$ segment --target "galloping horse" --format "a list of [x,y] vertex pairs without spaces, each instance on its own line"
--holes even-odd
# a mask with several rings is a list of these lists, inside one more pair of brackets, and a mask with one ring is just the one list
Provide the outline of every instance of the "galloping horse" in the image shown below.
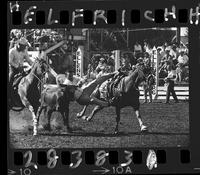
[[[109,96],[111,92],[114,98],[116,98],[116,102],[111,105],[115,107],[115,108],[117,116],[116,119],[117,124],[115,130],[115,134],[119,133],[118,132],[118,127],[120,120],[120,110],[125,107],[128,106],[132,106],[135,111],[135,113],[139,123],[141,131],[147,131],[147,127],[143,124],[140,113],[139,109],[140,105],[139,98],[139,91],[138,87],[141,82],[146,80],[143,71],[138,68],[136,70],[132,71],[131,71],[129,75],[122,78],[116,86],[117,87],[114,87],[112,81],[110,84],[108,81],[107,86],[108,90],[107,95],[107,99],[104,100],[109,100],[110,98]],[[78,118],[83,117],[88,121],[92,119],[95,114],[102,109],[103,109],[103,107],[97,106],[93,109],[92,113],[89,116],[84,116],[86,109],[88,105],[86,105],[81,112],[80,111],[77,115]],[[100,98],[100,93],[95,93],[95,98]]]
[[[26,76],[22,76],[19,78],[13,83],[15,87],[14,93],[14,97],[11,97],[11,100],[18,100],[23,110],[24,107],[28,108],[32,115],[33,121],[33,135],[37,135],[37,120],[36,113],[40,105],[39,99],[40,99],[40,89],[39,85],[41,82],[41,80],[45,73],[48,71],[49,67],[45,60],[42,60],[36,59],[31,68],[30,72]],[[10,106],[11,110],[13,106]]]

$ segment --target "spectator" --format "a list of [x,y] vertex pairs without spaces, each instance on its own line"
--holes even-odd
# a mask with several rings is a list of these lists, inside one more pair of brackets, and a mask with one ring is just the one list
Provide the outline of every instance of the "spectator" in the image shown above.
[[182,50],[181,49],[180,54],[178,58],[178,63],[182,63],[183,65],[187,65],[189,60],[188,56],[184,53],[184,50]]
[[165,42],[163,46],[164,51],[168,46],[169,46],[167,42]]
[[141,46],[137,41],[134,46],[134,54],[137,60],[139,58],[142,52],[142,47]]
[[151,62],[150,55],[146,52],[144,52],[144,56],[143,60],[144,62],[147,66],[151,66]]
[[159,77],[162,78],[166,77],[167,75],[167,69],[169,66],[170,65],[168,61],[166,60],[165,60],[163,65],[162,66],[159,70]]
[[127,73],[131,70],[131,66],[130,61],[127,55],[126,54],[124,58],[122,58],[122,62],[121,71],[125,73],[127,75],[129,74]]
[[182,43],[180,43],[179,50],[178,49],[179,53],[183,50],[187,55],[188,51],[187,46]]
[[135,71],[136,69],[136,65],[132,65],[132,70]]
[[143,49],[144,52],[147,52],[148,49],[148,45],[146,40],[144,40],[144,44]]
[[107,60],[107,64],[110,68],[112,70],[109,70],[113,72],[114,70],[114,63],[115,65],[114,61],[114,57],[113,59],[110,55]]
[[100,58],[99,62],[95,70],[96,70],[97,74],[101,71],[105,69],[107,65],[106,62],[105,58],[101,57],[103,58]]
[[147,80],[143,82],[144,97],[145,99],[144,103],[147,103],[147,97],[149,93],[149,103],[153,102],[152,101],[153,86],[154,82],[154,77],[152,73],[152,68],[148,65],[144,64],[144,68],[143,71],[145,75],[146,79]]
[[145,99],[144,103],[147,103],[147,98],[149,93],[149,103],[152,103],[152,97],[153,89],[154,81],[154,77],[151,71],[151,69],[147,69],[149,70],[146,72],[145,71],[146,79],[146,80],[143,84],[144,95]]
[[166,53],[164,57],[164,60],[168,61],[168,64],[173,68],[174,68],[173,59],[173,58],[170,54],[170,49],[168,46],[165,50]]
[[168,76],[164,79],[167,85],[166,100],[166,102],[164,103],[169,104],[170,95],[171,93],[175,101],[175,103],[178,103],[179,102],[174,89],[174,82],[176,77],[175,73],[175,69],[174,71],[170,65],[168,68]]
[[170,51],[170,55],[172,56],[173,63],[175,66],[178,62],[177,60],[178,56],[178,53],[176,45],[173,45]]
[[161,50],[162,52],[162,47],[157,47],[157,55],[158,65],[163,64],[160,62],[162,62],[164,55],[165,54],[162,54]]
[[178,63],[177,65],[176,72],[176,81],[181,82],[182,80],[183,68],[183,64],[182,63]]
[[87,71],[87,75],[85,76],[89,79],[91,76],[92,71],[93,73],[93,69],[91,64],[88,64]]

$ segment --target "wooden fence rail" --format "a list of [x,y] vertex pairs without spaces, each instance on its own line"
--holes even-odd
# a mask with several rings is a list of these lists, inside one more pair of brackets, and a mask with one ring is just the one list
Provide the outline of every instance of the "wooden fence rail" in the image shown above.
[[[175,89],[174,87],[177,96],[179,100],[188,100],[189,98],[189,87],[188,85],[186,86],[175,86]],[[158,86],[158,94],[157,99],[160,100],[165,100],[166,98],[166,86]],[[143,87],[139,87],[140,93],[140,99],[144,100],[142,99],[144,99],[144,94]],[[173,99],[172,95],[171,97],[170,95],[170,99]]]

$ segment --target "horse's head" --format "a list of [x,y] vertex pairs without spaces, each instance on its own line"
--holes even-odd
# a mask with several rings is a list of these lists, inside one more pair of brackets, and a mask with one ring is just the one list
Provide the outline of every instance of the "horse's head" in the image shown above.
[[146,80],[146,78],[142,68],[138,67],[134,70],[132,70],[129,76],[129,80],[133,82],[134,86],[137,88],[142,82]]
[[138,75],[135,81],[136,87],[140,85],[140,84],[146,80],[146,77],[143,71],[143,68],[138,68],[134,71],[138,71],[138,74],[136,75]]
[[37,74],[37,76],[42,76],[47,72],[49,71],[49,66],[47,62],[45,61],[47,60],[41,59],[36,59],[33,65],[32,69],[35,70],[35,74]]

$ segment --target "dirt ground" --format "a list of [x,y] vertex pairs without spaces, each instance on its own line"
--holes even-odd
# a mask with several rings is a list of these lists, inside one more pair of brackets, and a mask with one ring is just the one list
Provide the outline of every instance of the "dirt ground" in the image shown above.
[[[62,118],[58,112],[54,112],[51,119],[51,123],[53,130],[49,132],[42,128],[46,123],[46,118],[41,115],[40,125],[41,125],[38,136],[32,136],[32,122],[30,113],[26,110],[19,112],[10,111],[9,120],[10,118],[10,143],[11,147],[18,148],[83,148],[124,147],[164,147],[189,146],[189,103],[185,102],[166,104],[156,102],[151,104],[141,104],[141,114],[144,124],[148,126],[149,133],[141,134],[139,124],[131,107],[127,107],[121,110],[120,133],[117,135],[113,135],[116,124],[115,117],[115,109],[112,107],[106,108],[97,114],[95,116],[90,122],[77,118],[75,114],[83,108],[75,102],[70,104],[70,114],[69,121],[70,125],[73,129],[73,133],[67,133],[63,125]],[[86,111],[86,115],[92,110],[92,106]]]

